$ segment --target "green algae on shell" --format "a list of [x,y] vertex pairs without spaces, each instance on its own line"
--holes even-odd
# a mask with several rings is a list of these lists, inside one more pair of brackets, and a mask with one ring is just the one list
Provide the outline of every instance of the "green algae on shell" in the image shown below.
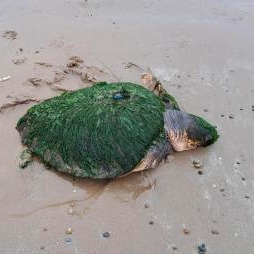
[[61,171],[80,177],[103,178],[113,178],[128,173],[137,166],[151,146],[165,138],[164,123],[163,114],[165,110],[165,106],[161,98],[142,86],[126,82],[122,83],[111,83],[101,82],[90,87],[71,92],[64,93],[60,96],[49,99],[32,107],[18,122],[17,128],[21,135],[22,143],[35,155],[39,157],[46,163]]

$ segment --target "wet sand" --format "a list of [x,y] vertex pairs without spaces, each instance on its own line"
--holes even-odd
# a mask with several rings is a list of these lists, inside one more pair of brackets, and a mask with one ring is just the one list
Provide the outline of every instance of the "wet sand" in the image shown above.
[[[55,1],[1,0],[0,5],[0,77],[11,75],[11,79],[0,83],[0,187],[0,253],[87,253],[132,254],[177,253],[190,254],[198,253],[196,245],[204,243],[209,254],[247,254],[254,253],[253,239],[254,235],[254,154],[253,145],[254,113],[252,109],[254,102],[254,61],[253,44],[254,5],[252,0],[178,1],[139,1],[107,0],[83,1],[79,0],[67,1]],[[112,181],[77,180],[48,170],[38,160],[24,170],[18,168],[18,157],[22,147],[15,126],[18,119],[36,102],[26,101],[31,99],[39,101],[61,93],[61,89],[76,89],[90,85],[89,80],[82,78],[80,74],[63,72],[71,56],[78,56],[84,59],[81,70],[98,79],[115,80],[104,65],[108,65],[119,79],[140,82],[141,69],[127,64],[131,62],[143,68],[149,67],[187,111],[204,117],[216,125],[221,136],[217,143],[205,149],[171,155],[168,162],[143,174],[138,173]],[[194,158],[203,161],[202,176],[191,165]],[[17,38],[2,37],[5,30],[17,31]],[[110,237],[102,238],[103,232],[110,232]],[[66,235],[67,228],[74,230],[72,234]],[[31,80],[36,78],[38,84],[32,85]],[[29,104],[13,105],[21,101]]]

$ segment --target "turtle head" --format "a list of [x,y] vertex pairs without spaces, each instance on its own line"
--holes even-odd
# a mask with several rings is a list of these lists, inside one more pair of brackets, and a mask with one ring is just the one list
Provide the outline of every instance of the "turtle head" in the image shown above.
[[189,130],[188,133],[189,138],[195,140],[195,139],[199,141],[199,145],[202,146],[207,146],[213,144],[219,137],[219,136],[215,127],[209,123],[201,117],[193,115],[191,116],[194,118],[195,124],[194,123],[195,128]]
[[175,151],[181,151],[194,149],[201,146],[205,147],[212,144],[217,140],[219,136],[214,126],[213,126],[201,117],[175,110],[168,110],[165,114],[164,118],[165,122],[165,129],[167,130],[169,139]]

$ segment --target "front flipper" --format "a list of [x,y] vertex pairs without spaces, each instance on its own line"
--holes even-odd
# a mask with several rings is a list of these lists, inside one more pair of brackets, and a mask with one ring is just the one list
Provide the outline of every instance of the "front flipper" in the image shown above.
[[173,151],[172,147],[168,140],[166,138],[158,142],[152,146],[150,148],[147,152],[145,156],[142,160],[131,172],[137,172],[142,171],[148,169],[154,168],[160,164],[160,162],[161,162],[166,159],[168,155],[172,153]]
[[169,140],[173,147],[174,151],[181,151],[188,150],[196,148],[200,146],[207,146],[215,142],[219,137],[215,128],[210,124],[202,118],[197,116],[180,111],[176,110],[167,110],[164,114],[164,127],[168,135]]

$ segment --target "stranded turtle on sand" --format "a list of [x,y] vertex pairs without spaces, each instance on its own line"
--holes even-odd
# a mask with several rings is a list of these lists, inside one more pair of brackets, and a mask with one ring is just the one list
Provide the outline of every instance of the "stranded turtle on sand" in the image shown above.
[[[79,177],[85,177],[97,179],[112,178],[134,172],[156,167],[161,162],[173,151],[181,151],[209,145],[215,142],[218,137],[216,129],[202,118],[197,116],[180,111],[177,103],[173,97],[169,95],[159,82],[150,75],[142,75],[142,81],[149,89],[139,85],[127,82],[109,83],[103,82],[97,83],[90,87],[71,92],[66,92],[59,96],[47,100],[32,107],[19,121],[16,128],[20,132],[22,143],[26,145],[30,154],[40,157],[46,164],[60,171]],[[27,153],[23,153],[24,162],[21,166],[26,166],[28,161]]]

